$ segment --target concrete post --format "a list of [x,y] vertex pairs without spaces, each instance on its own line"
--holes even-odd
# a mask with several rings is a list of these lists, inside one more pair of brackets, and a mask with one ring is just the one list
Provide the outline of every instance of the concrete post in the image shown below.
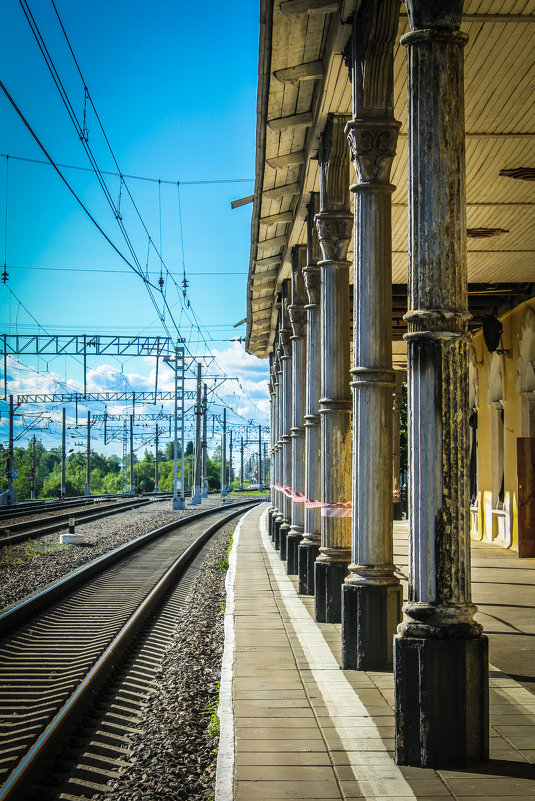
[[223,410],[223,423],[222,436],[221,459],[221,502],[222,504],[226,502],[227,490],[226,475],[227,477],[226,460],[226,431],[227,427],[226,420],[226,406]]
[[305,434],[304,423],[306,392],[306,311],[305,306],[306,296],[303,271],[307,262],[307,249],[305,245],[295,246],[292,253],[292,304],[288,307],[292,329],[291,345],[292,349],[292,400],[291,423],[292,472],[291,485],[292,489],[291,526],[287,541],[287,573],[295,576],[298,572],[298,547],[304,533],[304,524]]
[[291,335],[292,331],[290,326],[288,309],[290,302],[290,283],[287,279],[283,284],[282,291],[282,324],[280,332],[282,372],[282,434],[281,438],[282,446],[282,507],[283,517],[279,528],[280,546],[280,560],[287,560],[287,538],[290,530],[291,520],[291,509],[292,503],[289,493],[292,477],[292,449],[290,432],[291,426],[292,391],[292,360]]
[[306,330],[306,389],[305,412],[305,486],[304,535],[298,550],[299,594],[314,595],[314,581],[315,561],[318,556],[321,542],[321,519],[320,508],[311,504],[319,501],[321,495],[320,476],[320,447],[321,437],[320,430],[319,401],[321,393],[320,298],[320,269],[317,265],[321,255],[315,221],[315,217],[319,210],[319,193],[312,193],[307,210],[307,267],[303,270],[308,302],[305,307],[307,315]]
[[330,115],[326,127],[321,137],[319,154],[320,178],[320,213],[315,217],[323,259],[319,263],[321,271],[321,389],[320,409],[321,429],[321,548],[315,566],[315,616],[317,621],[334,623],[341,621],[341,588],[346,574],[351,552],[351,529],[350,510],[346,508],[351,496],[351,401],[349,375],[350,343],[348,334],[350,322],[349,295],[349,263],[346,258],[352,230],[352,219],[349,209],[349,156],[344,128],[348,118],[342,115]]
[[354,327],[352,380],[353,396],[353,450],[352,559],[343,589],[342,610],[342,665],[344,669],[385,670],[392,668],[394,634],[401,619],[402,589],[393,562],[392,445],[392,398],[393,392],[391,299],[392,291],[391,196],[394,188],[389,182],[391,165],[395,153],[399,124],[393,117],[393,46],[398,27],[399,0],[364,0],[354,17],[352,66],[353,116],[346,129],[356,174],[354,214]]
[[14,459],[14,404],[13,395],[9,395],[9,435],[8,458],[7,482],[8,484],[8,503],[12,504],[16,504],[16,487],[15,480],[13,476],[13,471],[15,470]]
[[411,31],[402,38],[408,54],[409,226],[409,294],[407,315],[409,447],[409,597],[395,643],[396,762],[432,768],[463,767],[488,759],[488,664],[487,639],[473,618],[477,608],[471,603],[470,571],[468,417],[468,356],[464,136],[463,51],[467,36],[459,31],[462,13],[462,0],[434,4],[418,0],[407,0]]

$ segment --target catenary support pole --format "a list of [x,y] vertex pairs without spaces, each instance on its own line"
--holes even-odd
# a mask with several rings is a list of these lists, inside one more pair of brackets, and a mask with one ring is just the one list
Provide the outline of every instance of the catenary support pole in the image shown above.
[[135,494],[134,466],[134,417],[133,413],[130,417],[130,479],[130,483],[129,494]]
[[207,459],[207,410],[208,406],[207,395],[207,384],[204,382],[203,389],[202,418],[202,440],[201,444],[202,456],[202,498],[208,498]]
[[330,115],[320,141],[319,159],[320,181],[320,213],[315,217],[323,259],[319,263],[321,271],[321,356],[322,360],[320,412],[321,428],[321,548],[315,566],[315,617],[318,622],[336,623],[341,621],[341,588],[346,575],[351,552],[351,524],[349,504],[351,499],[351,400],[349,374],[350,345],[348,334],[350,322],[349,293],[349,262],[347,256],[352,230],[352,218],[349,205],[349,153],[344,128],[348,118],[343,115]]
[[395,642],[394,672],[396,727],[396,759],[398,763],[431,768],[462,768],[488,759],[488,642],[475,618],[476,607],[471,603],[468,426],[468,306],[466,252],[463,51],[468,36],[460,31],[462,0],[434,4],[418,0],[407,0],[411,32],[402,37],[408,60],[409,269],[408,330],[406,335],[408,358],[409,527],[409,598]]
[[61,498],[66,497],[66,408],[62,407],[62,422],[61,467]]
[[34,500],[35,498],[35,472],[36,460],[35,456],[36,448],[36,438],[34,433],[32,440],[31,468],[31,477],[30,481],[31,493],[31,499]]
[[16,488],[13,473],[15,469],[14,464],[14,406],[13,395],[9,395],[9,439],[8,462],[7,476],[8,490],[8,503],[12,504],[16,503]]
[[226,467],[226,430],[227,426],[226,419],[226,406],[223,410],[223,425],[222,436],[221,459],[221,503],[225,503],[227,493],[226,476],[227,472]]
[[196,395],[195,416],[195,438],[194,461],[194,479],[192,492],[191,503],[197,505],[201,503],[201,469],[202,465],[201,450],[201,428],[202,406],[202,398],[201,393],[202,389],[201,374],[201,363],[199,362],[197,366]]
[[159,437],[159,426],[156,422],[155,439],[155,463],[154,486],[154,491],[159,492]]
[[90,483],[90,464],[91,442],[91,438],[90,434],[91,428],[91,414],[88,410],[87,423],[87,438],[86,461],[86,473],[85,496],[91,496]]

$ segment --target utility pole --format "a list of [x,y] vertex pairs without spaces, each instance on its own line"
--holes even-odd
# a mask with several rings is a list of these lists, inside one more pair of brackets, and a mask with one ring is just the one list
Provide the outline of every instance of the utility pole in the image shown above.
[[243,481],[244,479],[244,447],[243,436],[241,437],[240,456],[240,485],[239,489],[242,490],[244,489]]
[[221,503],[225,503],[225,496],[227,495],[226,482],[226,408],[224,408],[223,413],[223,427],[222,438],[221,461]]
[[126,492],[126,472],[127,450],[127,429],[126,420],[124,420],[123,425],[122,460],[122,493],[125,494]]
[[31,500],[35,500],[35,461],[36,439],[35,434],[33,435],[32,444],[31,467],[31,476],[30,480],[31,490]]
[[229,464],[228,487],[229,492],[232,490],[232,486],[233,456],[233,432],[231,428],[230,432],[230,436],[229,459]]
[[67,408],[63,407],[62,412],[62,437],[61,460],[61,485],[60,489],[62,498],[66,496],[66,409]]
[[201,417],[202,413],[201,394],[201,364],[197,363],[197,370],[196,396],[195,417],[196,426],[195,431],[194,469],[194,483],[191,500],[191,503],[196,505],[201,503]]
[[261,425],[259,425],[258,428],[258,478],[259,489],[262,490],[262,432]]
[[85,496],[91,496],[90,485],[90,426],[91,414],[88,410],[87,425],[87,443],[86,466],[86,477]]
[[201,445],[202,453],[202,497],[207,499],[208,495],[207,464],[207,384],[204,382],[203,391],[203,411],[202,434],[202,441]]
[[[184,492],[185,486],[184,463],[184,350],[175,346],[175,354],[174,359],[170,356],[164,356],[164,361],[175,371],[174,390],[174,457],[173,480],[173,496],[172,507],[174,510],[185,509],[185,497]],[[180,371],[181,411],[181,475],[180,496],[178,493],[178,468],[177,464],[178,458],[178,395],[179,369]]]
[[269,466],[267,456],[267,444],[268,443],[264,442],[264,483],[268,485],[269,488],[268,475],[268,468]]
[[13,395],[9,395],[9,443],[8,466],[7,476],[8,478],[8,503],[12,504],[16,503],[16,490],[13,479],[17,477],[13,475],[14,469],[14,458],[13,435],[14,416]]
[[159,480],[158,463],[159,455],[158,457],[159,437],[159,427],[157,422],[156,425],[155,448],[155,467],[154,490],[155,492],[159,492]]
[[135,494],[134,477],[134,451],[133,447],[134,441],[133,431],[134,425],[134,416],[133,413],[130,417],[130,485],[129,494],[131,495]]

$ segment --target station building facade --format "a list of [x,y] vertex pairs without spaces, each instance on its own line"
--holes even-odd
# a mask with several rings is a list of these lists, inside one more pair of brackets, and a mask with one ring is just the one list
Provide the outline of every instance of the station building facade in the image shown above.
[[[342,623],[342,668],[395,671],[396,757],[398,763],[437,767],[474,764],[488,757],[488,648],[470,597],[470,539],[490,540],[523,556],[535,556],[535,222],[533,214],[535,167],[535,107],[533,101],[535,37],[534,0],[406,0],[261,0],[256,176],[247,298],[247,351],[270,360],[272,492],[269,529],[289,572],[299,576],[299,591],[314,596],[316,620]],[[393,507],[399,491],[399,413],[404,380],[407,384],[409,597],[404,604],[393,555]]]

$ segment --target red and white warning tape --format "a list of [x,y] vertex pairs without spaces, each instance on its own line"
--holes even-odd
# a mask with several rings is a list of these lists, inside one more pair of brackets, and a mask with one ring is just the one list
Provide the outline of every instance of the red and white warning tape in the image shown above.
[[313,499],[308,499],[300,492],[293,492],[292,488],[287,486],[271,485],[274,490],[282,492],[294,502],[299,503],[304,503],[304,509],[321,509],[321,516],[326,517],[352,517],[352,501],[329,504],[323,503],[321,501]]

